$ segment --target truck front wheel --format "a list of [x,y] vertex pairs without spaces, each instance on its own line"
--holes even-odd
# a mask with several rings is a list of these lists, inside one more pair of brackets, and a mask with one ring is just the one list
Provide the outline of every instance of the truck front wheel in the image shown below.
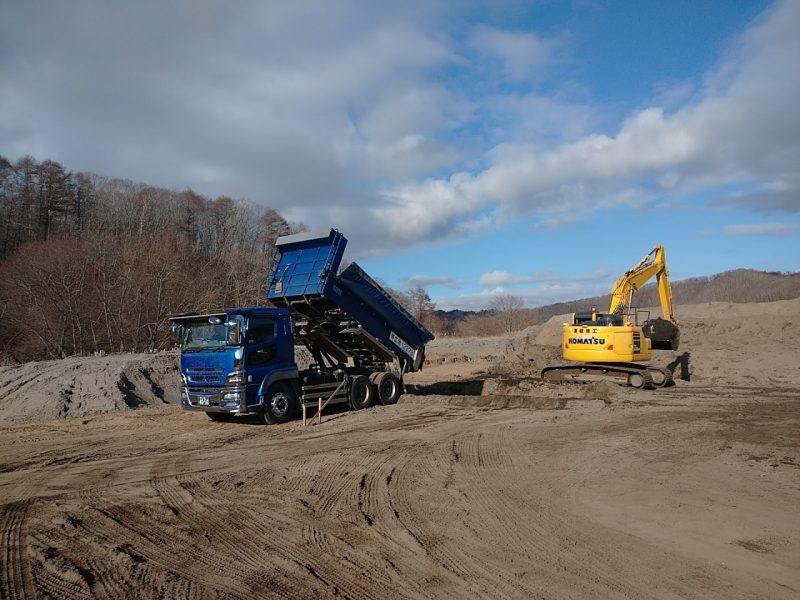
[[364,375],[356,375],[352,380],[350,384],[350,404],[353,409],[358,410],[367,408],[373,404],[374,389],[368,377]]
[[264,398],[264,403],[262,417],[267,424],[278,424],[288,422],[295,414],[297,410],[297,399],[291,387],[285,383],[278,383],[271,385],[267,394]]

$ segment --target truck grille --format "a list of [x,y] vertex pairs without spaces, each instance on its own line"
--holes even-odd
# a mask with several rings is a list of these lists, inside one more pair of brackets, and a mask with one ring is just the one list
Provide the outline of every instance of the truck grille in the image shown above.
[[224,382],[225,373],[221,369],[210,367],[206,368],[202,367],[187,369],[186,375],[189,384],[193,384],[197,385],[202,384],[223,384]]

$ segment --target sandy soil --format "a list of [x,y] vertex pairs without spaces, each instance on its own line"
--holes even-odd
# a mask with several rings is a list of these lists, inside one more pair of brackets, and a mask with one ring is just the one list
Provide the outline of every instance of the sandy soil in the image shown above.
[[[800,300],[762,305],[706,305],[681,309],[682,352],[661,354],[656,362],[686,368],[685,378],[668,390],[636,391],[605,384],[554,386],[537,381],[538,368],[558,358],[559,320],[511,336],[474,340],[437,340],[429,347],[430,367],[409,379],[409,391],[396,406],[326,413],[321,425],[261,426],[253,422],[211,423],[203,414],[183,413],[173,405],[175,384],[169,384],[174,355],[134,356],[40,363],[0,371],[0,503],[0,598],[263,598],[800,598],[800,394]],[[73,389],[64,419],[62,390]]]

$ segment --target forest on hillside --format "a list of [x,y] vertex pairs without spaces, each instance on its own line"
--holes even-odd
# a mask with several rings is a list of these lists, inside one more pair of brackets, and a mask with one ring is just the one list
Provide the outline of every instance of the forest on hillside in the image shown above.
[[275,238],[303,229],[303,225],[289,223],[274,210],[225,197],[207,198],[190,190],[176,191],[90,174],[69,172],[58,162],[25,157],[13,163],[0,156],[0,358],[22,361],[102,352],[147,351],[170,346],[168,316],[176,313],[207,310],[223,306],[264,304],[260,287],[273,255]]

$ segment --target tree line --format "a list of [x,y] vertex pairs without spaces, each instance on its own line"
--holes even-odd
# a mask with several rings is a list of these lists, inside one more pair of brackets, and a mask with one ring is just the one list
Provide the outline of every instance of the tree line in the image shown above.
[[170,347],[168,316],[181,312],[210,310],[224,306],[260,305],[266,301],[261,286],[273,256],[276,237],[302,230],[304,225],[289,223],[274,210],[225,197],[208,198],[191,190],[177,191],[90,174],[69,172],[58,162],[25,157],[13,163],[0,155],[0,355],[20,361],[103,352],[144,351]]
[[[168,316],[181,312],[213,310],[225,306],[263,305],[266,301],[262,286],[274,256],[274,242],[279,236],[303,230],[303,224],[288,223],[277,211],[227,197],[208,198],[191,190],[177,191],[86,173],[72,173],[57,162],[24,157],[13,163],[0,155],[0,360],[23,361],[103,352],[144,351],[170,347]],[[554,315],[588,309],[594,303],[603,310],[609,304],[606,296],[527,309],[521,297],[507,294],[494,299],[488,309],[480,312],[440,311],[422,286],[402,291],[386,288],[437,336],[481,336],[507,333],[544,322]],[[800,275],[741,270],[672,284],[678,317],[681,304],[712,301],[753,302],[786,299],[800,296]],[[659,298],[652,283],[637,293],[636,306],[657,306]]]

